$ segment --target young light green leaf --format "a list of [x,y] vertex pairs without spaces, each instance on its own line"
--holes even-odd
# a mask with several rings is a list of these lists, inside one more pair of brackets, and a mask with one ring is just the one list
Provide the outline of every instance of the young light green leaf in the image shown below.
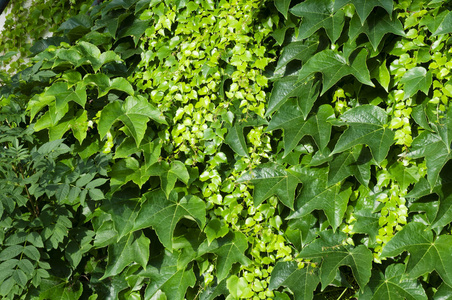
[[394,132],[389,129],[386,124],[388,117],[386,112],[382,109],[376,106],[370,105],[362,105],[349,110],[341,116],[342,121],[349,126],[347,130],[340,137],[332,153],[332,154],[342,152],[356,145],[363,144],[368,145],[376,162],[381,163],[387,155],[390,147],[394,142]]
[[287,170],[283,167],[277,164],[273,164],[269,163],[261,166],[242,175],[236,182],[248,182],[254,185],[254,191],[253,195],[254,201],[254,205],[257,206],[265,200],[274,195],[276,195],[283,204],[292,209],[293,209],[293,205],[295,196],[295,190],[299,181],[296,173],[290,170]]
[[162,190],[156,190],[145,194],[141,209],[134,223],[134,230],[150,227],[152,226],[156,232],[160,241],[168,250],[172,251],[172,238],[174,230],[178,222],[183,218],[188,218],[196,221],[200,228],[204,227],[206,220],[206,205],[204,201],[194,196],[185,196],[179,201],[177,201],[177,193],[171,193],[168,200]]
[[160,111],[152,105],[142,96],[130,96],[124,101],[126,102],[115,101],[109,104],[102,110],[98,125],[99,135],[103,138],[107,133],[116,121],[121,121],[127,128],[132,135],[138,147],[143,139],[147,126],[147,122],[151,119],[161,124],[166,124],[165,119]]
[[321,72],[323,76],[323,86],[321,94],[322,95],[343,77],[349,75],[353,75],[356,79],[362,83],[373,87],[374,85],[370,79],[370,75],[366,65],[367,50],[361,49],[357,55],[349,63],[340,53],[327,49],[316,54],[304,64],[298,75],[299,79],[303,79],[314,73]]
[[320,28],[324,28],[332,43],[333,43],[340,37],[345,21],[345,13],[341,10],[334,13],[333,8],[334,4],[334,0],[308,0],[298,4],[291,8],[290,12],[296,16],[303,18],[300,26],[298,39],[304,39],[312,35]]
[[308,300],[313,299],[313,293],[317,286],[320,280],[317,274],[317,269],[308,264],[303,268],[299,268],[296,261],[280,261],[276,263],[271,275],[269,286],[269,290],[274,290],[282,286],[289,288],[293,293],[295,300]]
[[315,258],[322,258],[322,263],[320,269],[320,277],[323,289],[333,281],[340,266],[349,266],[357,282],[361,288],[365,287],[371,277],[371,273],[373,257],[372,253],[366,246],[362,245],[355,247],[343,244],[343,242],[347,237],[344,233],[340,232],[335,233],[331,230],[329,230],[320,232],[320,238],[317,239],[312,243],[308,245],[300,252],[299,257],[312,259]]
[[394,257],[405,251],[409,251],[410,255],[406,270],[410,277],[415,278],[431,272],[435,270],[447,285],[452,285],[452,253],[450,250],[452,246],[452,236],[448,235],[441,235],[435,239],[432,230],[426,230],[426,225],[413,221],[409,223],[388,242],[383,248],[381,255],[383,257]]
[[150,251],[150,240],[145,236],[143,232],[135,232],[127,235],[117,242],[108,246],[108,260],[105,272],[101,279],[116,275],[122,272],[125,267],[134,262],[138,263],[145,269],[148,262]]
[[269,131],[280,129],[284,129],[284,157],[288,155],[298,144],[305,135],[309,135],[313,137],[320,151],[323,152],[330,140],[332,126],[329,122],[335,119],[334,109],[329,105],[321,105],[317,113],[312,116],[306,121],[302,112],[295,99],[291,99],[283,105],[279,111],[274,115],[267,129]]
[[429,90],[432,83],[432,72],[428,71],[423,67],[414,67],[407,71],[403,76],[400,81],[400,82],[404,84],[404,99],[411,97],[418,91],[422,91],[424,94],[428,95]]
[[409,279],[404,276],[405,268],[404,264],[391,264],[386,268],[384,276],[379,270],[374,271],[369,283],[359,297],[359,299],[369,299],[373,300],[386,299],[402,300],[406,299],[419,300],[426,300],[428,299],[423,287],[418,280]]
[[346,210],[348,201],[352,191],[350,184],[336,184],[329,187],[327,184],[328,172],[327,168],[305,168],[301,170],[301,180],[303,184],[303,188],[300,193],[295,202],[295,211],[287,219],[294,219],[305,216],[315,210],[323,210],[325,213],[334,231],[341,223]]

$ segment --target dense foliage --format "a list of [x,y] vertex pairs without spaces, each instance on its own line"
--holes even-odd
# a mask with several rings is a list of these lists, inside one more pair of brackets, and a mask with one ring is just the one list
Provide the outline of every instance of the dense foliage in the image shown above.
[[421,299],[449,297],[452,292],[452,260],[450,167],[452,132],[452,113],[448,99],[452,96],[450,34],[452,30],[452,8],[446,1],[330,0],[164,0],[113,0],[82,9],[82,13],[63,22],[53,37],[35,43],[31,66],[13,77],[0,88],[0,295],[7,299],[308,299]]

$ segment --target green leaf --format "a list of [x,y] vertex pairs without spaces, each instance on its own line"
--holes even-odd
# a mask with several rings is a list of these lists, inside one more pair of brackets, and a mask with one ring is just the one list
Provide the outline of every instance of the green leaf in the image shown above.
[[288,17],[288,12],[291,0],[279,0],[274,2],[275,6],[278,10],[285,18],[286,20]]
[[151,119],[161,124],[166,124],[165,119],[160,111],[152,105],[142,96],[130,96],[124,101],[126,102],[115,101],[109,104],[102,110],[99,121],[98,127],[99,133],[102,138],[107,134],[113,124],[117,121],[121,121],[127,128],[135,140],[137,147],[139,146],[144,136],[147,126],[147,122]]
[[271,275],[269,286],[269,290],[274,290],[282,286],[289,288],[292,292],[296,300],[308,300],[313,299],[313,293],[319,282],[319,278],[317,274],[317,269],[308,264],[303,268],[299,269],[296,261],[280,261],[276,263]]
[[89,85],[93,85],[97,86],[98,92],[98,98],[102,97],[108,94],[111,89],[122,91],[132,96],[135,94],[134,90],[131,84],[127,80],[126,78],[120,77],[115,78],[111,80],[106,74],[100,73],[95,74],[87,74],[83,79],[83,83],[85,86]]
[[450,158],[450,146],[452,139],[452,109],[449,109],[445,117],[441,120],[439,124],[432,124],[436,133],[433,133],[425,130],[414,139],[410,151],[407,156],[413,158],[425,157],[427,169],[427,178],[432,190],[438,179],[441,170]]
[[344,56],[337,52],[327,49],[316,54],[304,64],[298,75],[300,79],[303,79],[314,73],[321,72],[323,75],[323,86],[321,94],[322,95],[342,78],[348,75],[352,75],[359,81],[364,84],[374,87],[374,85],[370,79],[370,75],[366,65],[367,50],[361,49],[357,55],[349,63]]
[[409,223],[390,240],[384,247],[381,254],[382,257],[394,257],[405,251],[410,252],[409,260],[407,266],[406,271],[410,277],[415,278],[431,272],[435,270],[446,284],[452,285],[452,253],[450,250],[452,246],[452,236],[448,235],[444,235],[434,238],[432,230],[426,230],[426,225],[413,221]]
[[168,200],[162,190],[157,190],[155,191],[146,193],[139,213],[134,222],[134,230],[145,228],[152,226],[155,230],[160,241],[168,250],[172,251],[172,238],[174,230],[178,222],[183,218],[188,218],[195,221],[201,229],[205,226],[206,220],[206,206],[205,202],[195,196],[185,196],[179,201],[177,201],[177,194],[172,192]]
[[390,15],[384,15],[383,18],[380,14],[376,13],[369,16],[367,20],[364,24],[361,24],[358,17],[355,15],[352,19],[350,23],[349,36],[350,39],[354,40],[362,33],[367,35],[375,51],[376,51],[384,35],[390,33],[401,36],[406,36],[401,23],[397,18],[390,18]]
[[154,165],[150,167],[149,171],[150,176],[159,176],[161,181],[161,187],[167,197],[168,198],[175,185],[175,184],[178,179],[188,185],[189,177],[190,177],[186,167],[181,161],[175,160],[169,164],[166,162],[162,162]]
[[452,12],[449,11],[444,17],[441,21],[441,22],[434,32],[433,34],[434,36],[442,34],[447,34],[452,32]]
[[[303,41],[297,41],[288,44],[284,47],[282,52],[280,56],[276,67],[276,71],[280,70],[293,60],[299,60],[305,62],[314,54],[319,45],[318,42],[310,44]],[[279,4],[279,1],[274,2]],[[290,76],[285,76],[284,79]]]
[[402,189],[403,190],[407,189],[409,185],[418,182],[420,178],[419,170],[417,166],[412,166],[408,168],[404,166],[400,163],[395,163],[397,164],[392,165],[389,169],[390,174],[394,177],[399,184]]
[[295,97],[299,99],[299,106],[303,115],[304,119],[306,119],[311,109],[319,94],[320,86],[320,81],[313,76],[312,76],[305,80],[300,80],[295,76],[287,76],[275,82],[271,93],[266,113],[266,117],[275,111],[279,109],[282,105],[286,103],[289,98]]
[[191,267],[178,269],[177,264],[179,253],[170,253],[169,251],[165,250],[162,257],[158,257],[150,262],[145,271],[139,272],[140,276],[151,279],[147,287],[144,295],[145,299],[151,299],[152,296],[157,295],[161,291],[165,293],[167,299],[176,300],[184,300],[185,298],[186,291],[189,286],[193,287],[196,282],[196,277]]
[[376,106],[370,105],[362,105],[349,110],[340,117],[343,122],[349,126],[339,139],[332,153],[332,154],[342,152],[356,145],[363,144],[368,145],[376,162],[381,163],[387,155],[390,147],[394,142],[394,132],[387,127],[387,123],[388,117],[386,112],[382,109]]
[[369,183],[371,175],[370,168],[372,161],[372,157],[368,149],[360,145],[358,145],[353,147],[348,150],[336,155],[329,165],[330,165],[328,176],[328,186],[333,185],[352,175],[363,185],[367,186]]
[[350,184],[336,184],[329,187],[327,184],[328,172],[327,168],[304,168],[300,171],[302,172],[300,177],[303,184],[303,188],[300,193],[295,202],[295,211],[287,219],[294,219],[302,217],[310,213],[314,210],[324,210],[329,222],[335,231],[340,224],[341,224],[346,210],[348,201],[352,191]]
[[375,68],[371,75],[372,75],[372,78],[376,78],[382,87],[388,92],[390,81],[391,77],[390,76],[389,70],[387,68],[386,64],[386,60],[385,60],[377,67],[379,68]]
[[[374,8],[379,6],[385,9],[390,16],[392,15],[393,5],[393,0],[335,0],[335,11],[341,8],[345,5],[349,3],[353,4],[362,24],[364,24],[365,21],[371,13]],[[376,13],[375,13],[375,15],[381,15]]]
[[274,195],[276,195],[283,204],[292,209],[293,209],[293,205],[295,196],[295,190],[299,181],[296,173],[290,170],[287,170],[283,167],[277,164],[269,163],[245,173],[236,182],[248,182],[254,185],[254,191],[253,195],[254,201],[254,205],[257,206],[265,200]]
[[414,67],[407,71],[403,76],[400,81],[400,82],[404,84],[404,99],[411,97],[418,91],[422,91],[424,94],[428,95],[429,90],[432,83],[432,72],[428,71],[423,67]]
[[233,151],[242,156],[248,157],[248,150],[246,144],[246,143],[243,132],[244,126],[236,123],[236,124],[228,129],[228,132],[225,138],[225,143],[229,145]]
[[343,11],[333,12],[334,2],[333,0],[309,0],[298,4],[291,8],[290,12],[296,16],[303,18],[300,26],[298,39],[304,39],[312,35],[320,28],[324,28],[332,43],[333,43],[340,37],[345,21],[345,15]]
[[360,299],[372,299],[370,300],[387,299],[402,300],[406,299],[417,300],[424,300],[428,299],[426,294],[422,286],[418,281],[404,277],[405,267],[403,264],[391,264],[386,268],[384,276],[380,271],[374,271],[369,283],[360,296]]
[[319,149],[323,153],[330,140],[332,126],[329,122],[335,119],[334,109],[329,105],[321,105],[317,113],[312,116],[306,121],[304,115],[294,99],[293,99],[285,103],[281,108],[273,117],[267,129],[269,131],[280,129],[284,130],[284,157],[288,155],[298,144],[305,135],[309,135],[313,137]]
[[234,263],[239,263],[246,266],[252,262],[248,259],[244,253],[248,248],[248,244],[246,236],[240,232],[229,232],[225,237],[215,240],[210,244],[206,241],[199,247],[198,252],[198,257],[206,253],[213,253],[217,254],[217,262],[216,266],[217,272],[217,278],[219,282],[226,278],[231,268]]
[[134,232],[136,233],[131,233],[124,237],[116,243],[114,243],[108,246],[108,260],[105,272],[101,279],[116,275],[122,272],[126,266],[135,262],[141,265],[145,269],[148,262],[150,251],[150,240],[145,236],[143,232]]
[[320,277],[323,289],[333,281],[340,266],[349,266],[357,282],[361,288],[365,287],[371,277],[371,273],[373,257],[372,253],[366,246],[362,245],[355,247],[343,244],[343,241],[348,237],[342,232],[335,233],[331,230],[330,230],[320,232],[320,237],[306,247],[300,252],[299,257],[312,259],[317,258],[322,258],[322,263],[320,269]]

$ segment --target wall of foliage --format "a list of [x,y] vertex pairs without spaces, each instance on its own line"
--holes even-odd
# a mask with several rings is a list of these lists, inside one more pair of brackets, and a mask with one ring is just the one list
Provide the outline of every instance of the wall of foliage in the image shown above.
[[65,19],[52,38],[40,40],[31,47],[30,64],[16,66],[22,71],[4,81],[0,91],[0,294],[4,299],[278,299],[447,299],[452,293],[452,206],[451,171],[452,112],[450,108],[452,55],[452,5],[443,0],[291,0],[114,0],[75,9],[81,14]]

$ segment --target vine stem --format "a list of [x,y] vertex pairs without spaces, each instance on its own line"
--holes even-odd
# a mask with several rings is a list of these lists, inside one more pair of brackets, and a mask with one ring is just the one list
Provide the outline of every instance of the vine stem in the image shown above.
[[337,299],[338,300],[340,300],[345,293],[348,289],[349,288],[345,288],[342,293],[341,293]]

